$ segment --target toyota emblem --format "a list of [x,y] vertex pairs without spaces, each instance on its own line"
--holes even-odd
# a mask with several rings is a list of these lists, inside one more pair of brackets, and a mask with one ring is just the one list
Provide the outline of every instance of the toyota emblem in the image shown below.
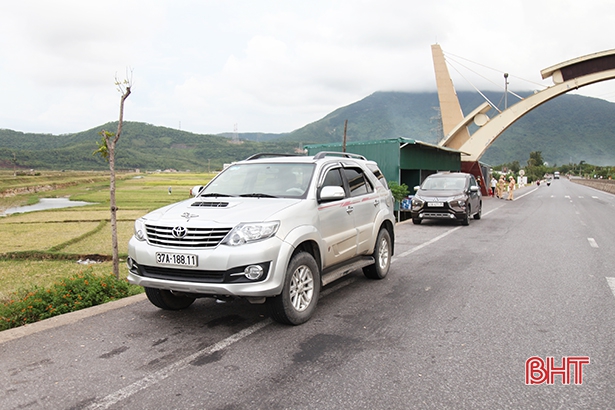
[[181,226],[177,226],[172,229],[172,236],[178,239],[184,238],[186,236],[187,230],[186,228]]

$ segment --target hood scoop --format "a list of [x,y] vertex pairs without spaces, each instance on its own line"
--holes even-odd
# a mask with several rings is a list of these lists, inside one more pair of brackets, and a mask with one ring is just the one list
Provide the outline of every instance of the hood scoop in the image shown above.
[[228,206],[229,204],[228,202],[212,201],[198,201],[191,204],[192,207],[196,207],[217,208],[223,208]]

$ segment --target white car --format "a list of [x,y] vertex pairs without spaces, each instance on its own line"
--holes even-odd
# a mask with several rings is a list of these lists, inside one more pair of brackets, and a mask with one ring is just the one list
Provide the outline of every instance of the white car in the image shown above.
[[147,296],[154,305],[163,309],[182,309],[191,305],[195,298],[212,297],[222,300],[235,297],[244,297],[252,303],[269,303],[273,318],[279,322],[297,325],[309,320],[315,309],[321,287],[357,269],[362,269],[367,278],[382,279],[388,274],[394,249],[394,220],[392,195],[376,163],[358,155],[335,153],[319,153],[313,157],[260,154],[230,165],[206,186],[193,188],[196,197],[158,209],[135,221],[135,230],[128,247],[129,282],[144,287]]

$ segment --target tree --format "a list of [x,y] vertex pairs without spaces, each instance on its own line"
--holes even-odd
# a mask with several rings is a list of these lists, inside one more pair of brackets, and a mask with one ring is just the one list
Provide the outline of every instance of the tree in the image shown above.
[[403,183],[401,185],[395,181],[389,181],[388,183],[393,197],[396,202],[401,202],[408,194],[409,193],[407,185]]
[[119,259],[117,229],[117,210],[116,203],[115,164],[115,157],[116,145],[122,133],[124,105],[125,101],[131,93],[132,81],[132,71],[130,71],[130,79],[119,81],[116,76],[115,84],[121,94],[119,120],[116,134],[103,130],[99,133],[102,138],[101,143],[97,143],[99,148],[93,153],[100,155],[108,161],[110,170],[110,216],[112,235],[113,265],[113,272],[117,279],[120,279],[119,270]]

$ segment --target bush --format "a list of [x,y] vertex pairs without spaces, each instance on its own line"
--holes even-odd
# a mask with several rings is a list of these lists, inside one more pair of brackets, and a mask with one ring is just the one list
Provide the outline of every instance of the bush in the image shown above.
[[0,304],[0,331],[32,323],[58,315],[86,308],[140,293],[143,288],[131,285],[125,280],[117,280],[113,274],[99,275],[87,272],[74,275],[56,282],[46,289],[36,287],[23,291],[15,293],[8,302]]

